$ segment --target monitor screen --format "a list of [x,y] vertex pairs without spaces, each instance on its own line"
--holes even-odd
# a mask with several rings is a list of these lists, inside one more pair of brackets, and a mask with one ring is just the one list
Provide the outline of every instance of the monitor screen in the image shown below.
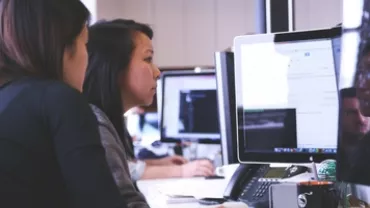
[[169,68],[167,69],[162,69],[161,72],[161,78],[157,80],[156,97],[157,108],[158,120],[158,125],[162,124],[161,123],[162,115],[162,104],[163,100],[162,95],[163,91],[162,86],[163,85],[162,82],[163,77],[167,76],[167,74],[182,73],[190,73],[194,71],[194,69],[192,68],[185,68],[184,70]]
[[168,74],[162,77],[162,81],[163,93],[161,135],[162,140],[169,142],[172,142],[180,140],[197,140],[201,142],[219,143],[220,136],[219,129],[217,105],[216,92],[216,86],[215,73],[214,72],[200,73],[182,73]]
[[126,116],[126,123],[127,129],[130,135],[138,142],[142,145],[145,146],[150,145],[154,142],[160,140],[159,126],[158,121],[158,114],[155,112],[141,112],[139,113],[130,113],[130,114]]
[[335,71],[337,80],[337,84],[339,84],[340,71],[341,57],[341,43],[342,39],[341,36],[337,36],[332,39],[332,43],[334,59]]
[[162,112],[161,107],[162,109],[162,83],[161,79],[158,79],[157,82],[156,94],[157,104],[157,108],[158,122],[158,126],[161,122],[161,118]]
[[238,132],[238,158],[243,162],[300,162],[321,161],[328,158],[336,158],[338,127],[338,99],[337,82],[335,66],[333,37],[338,37],[341,31],[340,27],[335,29],[277,34],[268,34],[236,37],[235,41],[236,93]]
[[[342,51],[340,81],[339,89],[340,89],[340,118],[339,122],[340,132],[338,139],[337,180],[358,184],[370,185],[370,168],[368,159],[370,156],[370,78],[370,18],[370,0],[356,1],[345,0],[343,3],[343,24]],[[368,202],[368,193],[360,193],[357,197]]]

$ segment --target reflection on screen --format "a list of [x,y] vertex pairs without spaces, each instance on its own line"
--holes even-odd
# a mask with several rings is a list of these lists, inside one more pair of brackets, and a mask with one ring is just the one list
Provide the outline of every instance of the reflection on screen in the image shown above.
[[[370,185],[370,168],[368,159],[370,155],[370,119],[370,109],[368,93],[370,80],[370,63],[369,65],[370,33],[370,1],[366,0],[352,1],[346,0],[342,2],[344,6],[343,15],[344,29],[342,39],[342,50],[343,52],[341,66],[340,94],[341,98],[340,130],[341,134],[338,140],[337,180],[353,184]],[[357,195],[359,199],[367,201],[366,194],[362,196]],[[362,189],[357,192],[361,193]]]
[[[246,44],[241,47],[241,62],[243,109],[245,121],[243,128],[247,151],[254,151],[266,150],[280,152],[299,152],[303,151],[316,152],[335,152],[337,141],[338,99],[334,60],[333,55],[333,45],[331,39],[273,43],[264,43]],[[266,138],[266,141],[261,141],[261,138]]]
[[244,148],[251,152],[256,151],[256,152],[265,151],[275,151],[275,148],[281,147],[288,148],[297,148],[296,117],[296,113],[295,109],[264,109],[266,110],[246,111],[244,117],[244,124],[243,128],[245,132],[244,143]]
[[166,138],[191,139],[220,139],[216,91],[216,81],[214,75],[196,75],[187,76],[181,75],[179,76],[169,76],[165,77],[164,86],[163,118],[163,123],[162,130]]
[[333,38],[332,41],[333,52],[334,58],[335,70],[337,81],[338,84],[339,82],[340,72],[341,54],[341,37],[335,37],[337,38]]

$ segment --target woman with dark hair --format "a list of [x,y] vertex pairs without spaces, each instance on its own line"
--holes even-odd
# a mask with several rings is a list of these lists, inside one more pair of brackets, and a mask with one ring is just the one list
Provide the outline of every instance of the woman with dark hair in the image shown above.
[[83,207],[96,208],[100,207],[110,208],[127,207],[124,199],[119,192],[107,164],[103,147],[100,140],[96,119],[87,102],[81,94],[83,80],[87,63],[87,54],[85,45],[88,39],[87,22],[89,18],[89,13],[85,6],[78,0],[0,0],[0,165],[0,207],[54,208]]
[[[175,177],[206,176],[213,175],[213,165],[207,160],[203,160],[188,162],[183,158],[179,156],[174,156],[156,160],[143,161],[135,160],[131,141],[124,124],[123,113],[136,106],[151,104],[156,90],[156,81],[159,77],[160,73],[158,69],[152,62],[154,53],[151,40],[153,36],[151,28],[146,25],[129,20],[118,19],[111,21],[98,23],[90,27],[88,48],[89,58],[89,62],[83,88],[83,92],[88,98],[90,103],[94,105],[93,109],[98,118],[106,115],[107,120],[100,120],[101,136],[102,142],[106,149],[107,158],[117,182],[125,179],[119,178],[125,170],[124,160],[128,160],[131,178],[135,181],[139,179],[146,179]],[[106,129],[112,125],[117,133],[104,131],[101,129]]]

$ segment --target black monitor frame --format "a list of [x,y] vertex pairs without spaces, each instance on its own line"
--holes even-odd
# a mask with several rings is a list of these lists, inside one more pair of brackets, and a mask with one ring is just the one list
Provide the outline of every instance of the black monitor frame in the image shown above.
[[[177,71],[170,71],[161,74],[162,97],[161,105],[162,105],[161,109],[160,130],[161,142],[168,143],[177,143],[183,141],[193,141],[195,140],[185,138],[181,139],[168,137],[164,134],[163,130],[164,122],[164,116],[165,112],[164,107],[165,109],[165,104],[164,100],[165,98],[165,94],[166,78],[169,77],[174,77],[195,76],[204,76],[211,75],[215,76],[215,70],[213,69],[199,69],[201,70],[193,69],[195,70]],[[197,138],[195,141],[198,143],[205,144],[220,144],[220,138],[218,139],[201,138]],[[217,91],[217,87],[215,90]],[[216,102],[215,103],[217,106]]]
[[[238,64],[241,61],[240,46],[243,43],[237,40],[238,36],[234,41],[235,51],[234,49],[235,57],[235,64],[236,72],[235,70],[236,98],[236,109],[237,120],[236,120],[238,131],[237,129],[238,140],[238,158],[241,163],[299,163],[320,162],[327,159],[336,159],[336,153],[318,153],[302,152],[298,153],[276,152],[246,152],[244,148],[245,145],[243,137],[244,133],[243,129],[239,129],[239,125],[240,121],[244,122],[243,107],[238,105],[238,100],[242,100],[242,95],[237,93],[243,88],[237,84],[241,82],[237,79],[241,79],[237,70]],[[280,42],[303,41],[305,40],[326,39],[324,38],[331,39],[340,36],[342,31],[340,27],[336,27],[336,28],[317,30],[294,32],[284,33],[280,33],[274,34],[274,38],[273,40],[275,43]]]
[[220,125],[221,143],[221,147],[224,165],[230,164],[239,163],[237,155],[237,135],[235,107],[235,81],[234,74],[235,70],[234,65],[234,53],[230,51],[224,51],[220,52],[216,52],[215,55],[216,80],[217,82],[217,97],[219,120]]

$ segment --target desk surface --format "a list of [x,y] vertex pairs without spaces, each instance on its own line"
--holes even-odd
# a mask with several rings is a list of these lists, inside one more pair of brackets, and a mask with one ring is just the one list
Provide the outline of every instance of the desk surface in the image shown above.
[[162,184],[166,184],[170,182],[175,182],[181,179],[158,179],[156,180],[141,180],[137,181],[137,185],[140,191],[142,192],[151,208],[175,208],[196,207],[200,204],[195,202],[193,203],[185,203],[171,204],[167,204],[167,200],[168,198],[165,194],[161,193],[160,189],[158,187]]
[[[227,181],[223,179],[217,179],[207,180],[203,178],[185,178],[183,179],[168,179],[146,180],[141,180],[136,183],[140,191],[142,192],[151,208],[215,208],[220,206],[207,206],[201,205],[193,200],[192,202],[182,203],[167,203],[169,193],[176,195],[197,195],[198,198],[207,197],[222,197],[223,191],[226,187]],[[225,204],[224,208],[232,207],[239,208],[245,208],[249,206],[239,203],[229,203],[229,205]]]

